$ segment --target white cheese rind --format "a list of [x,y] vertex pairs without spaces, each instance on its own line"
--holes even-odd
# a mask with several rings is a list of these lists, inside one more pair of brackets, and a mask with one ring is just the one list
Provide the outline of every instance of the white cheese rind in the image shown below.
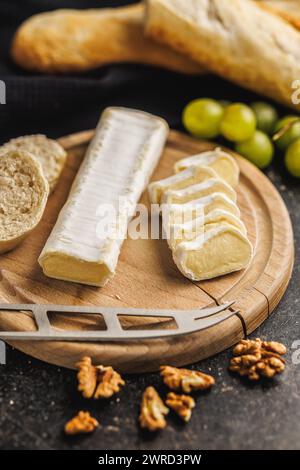
[[174,165],[174,169],[175,173],[187,170],[190,166],[197,165],[208,166],[216,172],[218,176],[224,180],[233,187],[237,187],[239,180],[239,176],[240,172],[239,167],[235,159],[229,154],[225,152],[220,148],[216,148],[216,149],[209,151],[204,152],[188,157],[179,161]]
[[218,177],[216,173],[213,169],[204,166],[198,165],[194,165],[181,172],[164,179],[157,181],[153,182],[149,185],[148,189],[150,200],[152,204],[160,204],[160,203],[165,192],[169,190],[182,189],[195,184],[203,182],[209,179],[216,178]]
[[202,198],[206,196],[212,195],[214,193],[222,193],[225,195],[235,203],[236,203],[237,199],[237,195],[233,188],[228,184],[224,181],[218,178],[212,178],[207,180],[202,183],[192,185],[183,189],[175,190],[169,190],[165,192],[162,198],[162,204],[173,204],[190,202],[196,199]]
[[180,204],[181,203],[175,203],[168,206],[170,218],[171,223],[176,223],[176,221],[186,220],[186,221],[197,217],[204,213],[206,215],[214,210],[218,209],[222,209],[233,214],[238,217],[240,217],[240,211],[237,205],[230,199],[222,193],[216,193],[188,202]]
[[229,212],[219,209],[212,210],[213,211],[191,220],[181,223],[171,223],[165,227],[169,236],[168,239],[168,244],[171,250],[176,249],[176,246],[185,241],[192,241],[209,229],[217,224],[221,225],[225,223],[231,225],[237,229],[240,230],[243,235],[247,236],[247,230],[244,224],[239,217],[237,217]]
[[[169,130],[166,121],[144,112],[123,108],[108,108],[103,112],[92,141],[88,149],[84,160],[72,186],[68,200],[60,213],[55,226],[39,258],[39,262],[45,274],[51,277],[90,285],[103,286],[114,274],[122,244],[126,236],[129,221],[127,214],[133,215],[136,206],[161,156]],[[118,236],[110,236],[102,237],[99,231],[100,212],[107,207],[115,207],[119,225],[114,224],[115,218],[111,220],[113,234],[118,230]],[[127,208],[127,212],[119,208],[120,197]]]
[[173,252],[173,259],[178,268],[184,276],[194,281],[198,281],[210,279],[244,269],[249,265],[253,256],[253,249],[251,244],[246,235],[236,228],[226,223],[222,223],[210,228],[197,238],[191,241],[183,242],[178,245]]

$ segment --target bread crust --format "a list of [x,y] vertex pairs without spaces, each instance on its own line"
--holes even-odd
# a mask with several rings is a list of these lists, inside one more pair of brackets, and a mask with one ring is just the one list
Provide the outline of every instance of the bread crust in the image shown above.
[[[36,14],[23,23],[16,32],[12,43],[11,54],[14,61],[24,69],[46,73],[58,73],[81,72],[93,69],[103,65],[119,62],[141,63],[153,65],[188,74],[196,74],[205,73],[205,67],[165,46],[157,44],[149,38],[145,37],[143,29],[145,7],[143,3],[121,8],[82,11],[74,10],[59,10],[49,13]],[[300,30],[300,6],[297,0],[257,0],[258,4],[268,12],[280,16]],[[87,31],[91,31],[84,40],[79,37],[86,35]]]
[[259,6],[265,10],[282,17],[285,20],[292,24],[295,28],[300,29],[300,4],[299,0],[256,0]]
[[17,31],[13,40],[11,52],[12,57],[17,64],[26,69],[41,72],[54,73],[78,72],[93,69],[106,64],[121,62],[149,64],[188,74],[199,74],[203,69],[196,63],[165,46],[160,45],[151,39],[145,37],[143,25],[145,8],[143,4],[139,4],[121,8],[84,10],[59,10],[35,15],[23,23]]
[[242,86],[269,97],[288,106],[300,109],[297,105],[292,103],[292,82],[300,77],[300,33],[284,20],[264,10],[251,0],[148,0],[146,27],[147,34],[159,41],[163,42],[184,53],[194,60],[206,65],[213,72]]
[[[4,219],[13,216],[13,224],[18,217],[18,207],[16,207],[16,215],[12,213],[12,208],[10,204],[10,212],[5,214],[5,188],[8,183],[9,186],[11,178],[15,181],[19,180],[20,172],[16,169],[13,174],[11,168],[9,175],[0,167],[0,196],[1,194],[1,185],[3,186],[4,192],[0,202],[0,206],[2,213],[0,220],[2,219],[0,234],[0,254],[6,253],[16,247],[31,233],[41,220],[47,201],[49,193],[49,186],[39,162],[31,155],[27,152],[17,149],[13,149],[2,155],[1,154],[0,165],[9,162],[12,169],[14,162],[19,161],[21,168],[26,168],[31,170],[27,172],[27,180],[30,174],[30,188],[34,191],[39,191],[34,195],[37,200],[36,204],[27,215],[27,218],[22,218],[22,229],[19,225],[15,225],[15,231],[9,235],[5,235]],[[22,189],[26,192],[26,184]]]

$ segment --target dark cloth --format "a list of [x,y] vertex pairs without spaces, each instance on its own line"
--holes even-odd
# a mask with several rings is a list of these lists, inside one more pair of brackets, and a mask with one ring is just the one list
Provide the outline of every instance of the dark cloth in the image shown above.
[[136,2],[120,0],[0,0],[0,79],[5,81],[7,92],[7,104],[0,106],[0,143],[15,135],[41,132],[54,137],[94,127],[102,110],[109,105],[120,105],[142,109],[165,117],[172,127],[180,127],[182,108],[191,99],[204,96],[213,96],[219,98],[244,100],[253,96],[220,79],[210,76],[189,77],[148,66],[122,64],[102,67],[94,71],[80,75],[50,76],[23,71],[12,62],[9,55],[10,44],[14,33],[23,20],[34,14],[59,8],[77,8],[114,7]]

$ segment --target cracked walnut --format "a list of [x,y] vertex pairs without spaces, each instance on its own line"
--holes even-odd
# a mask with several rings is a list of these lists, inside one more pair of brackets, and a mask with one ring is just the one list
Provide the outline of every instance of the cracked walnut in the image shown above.
[[173,393],[175,392],[171,392],[167,394],[166,404],[167,406],[175,411],[179,416],[181,418],[186,422],[190,420],[192,412],[192,410],[195,406],[195,401],[191,396],[185,395],[180,395]]
[[181,390],[186,393],[201,390],[205,390],[211,388],[215,384],[215,380],[212,376],[205,374],[199,371],[184,369],[168,366],[161,366],[160,373],[162,377],[164,382],[170,389],[175,390]]
[[243,340],[238,343],[233,350],[234,357],[230,360],[229,370],[237,373],[242,376],[246,376],[251,380],[258,380],[262,377],[271,378],[280,373],[282,373],[285,368],[285,361],[281,356],[286,353],[286,348],[283,344],[276,342],[266,342],[258,339],[252,340]]
[[71,435],[79,434],[84,433],[90,433],[94,431],[99,425],[98,421],[94,418],[91,416],[89,412],[80,411],[79,413],[68,422],[66,424],[64,429],[66,434]]
[[165,406],[162,400],[156,390],[151,386],[146,388],[143,394],[139,419],[140,424],[142,428],[146,428],[150,431],[155,431],[166,428],[166,423],[165,416],[169,413],[169,409]]
[[103,365],[95,366],[93,365],[90,357],[84,357],[75,365],[79,370],[77,377],[78,377],[78,389],[85,398],[93,398],[97,399],[102,398],[109,398],[120,391],[120,389],[125,383],[119,373],[109,366],[101,366]]

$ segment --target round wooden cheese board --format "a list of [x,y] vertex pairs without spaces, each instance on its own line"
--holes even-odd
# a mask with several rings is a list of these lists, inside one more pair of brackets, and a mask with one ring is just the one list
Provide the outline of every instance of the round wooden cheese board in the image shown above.
[[[278,192],[264,174],[243,158],[236,156],[242,173],[238,192],[238,203],[254,249],[254,258],[246,270],[209,281],[197,283],[184,278],[175,266],[165,240],[137,239],[127,239],[123,246],[115,277],[103,288],[89,287],[48,278],[44,276],[37,260],[60,210],[67,198],[69,190],[93,133],[88,131],[59,139],[61,143],[68,151],[68,161],[57,189],[50,197],[43,219],[36,230],[16,249],[0,257],[0,302],[69,305],[85,305],[158,309],[192,309],[215,305],[228,301],[235,300],[234,310],[239,310],[238,314],[207,330],[180,337],[115,343],[49,342],[40,342],[15,341],[11,343],[19,350],[47,362],[72,368],[83,355],[90,355],[96,363],[113,366],[122,372],[132,373],[155,371],[162,363],[181,366],[196,362],[228,348],[253,331],[272,313],[285,292],[292,272],[294,257],[293,232],[288,212]],[[210,143],[196,140],[178,132],[171,131],[164,153],[152,179],[156,180],[172,175],[174,163],[181,158],[216,147]],[[50,320],[55,328],[71,330],[97,330],[95,316],[75,315],[70,317],[55,316]],[[8,314],[0,311],[0,329],[8,331],[33,331],[36,326],[28,313]],[[125,319],[125,327],[134,329],[141,328],[141,320],[134,317]],[[146,320],[153,328],[164,327],[162,320],[152,318]],[[149,205],[146,191],[141,200]]]

